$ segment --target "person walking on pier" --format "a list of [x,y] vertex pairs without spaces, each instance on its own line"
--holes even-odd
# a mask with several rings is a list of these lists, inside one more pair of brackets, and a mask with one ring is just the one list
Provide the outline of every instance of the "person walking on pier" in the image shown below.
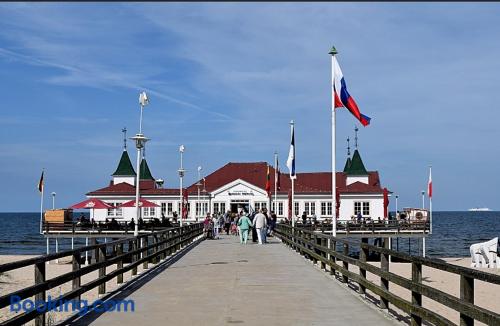
[[224,227],[226,231],[226,235],[229,235],[229,233],[231,225],[231,212],[228,210],[224,215],[223,217],[224,221]]
[[248,236],[248,232],[249,228],[253,226],[251,221],[246,214],[242,211],[237,223],[238,227],[239,227],[240,239],[240,243],[245,244],[247,244]]
[[264,215],[262,210],[260,210],[258,214],[255,215],[253,222],[255,228],[257,233],[258,239],[258,243],[262,245],[264,240],[265,242],[265,235],[262,233],[266,231],[267,221],[266,216]]

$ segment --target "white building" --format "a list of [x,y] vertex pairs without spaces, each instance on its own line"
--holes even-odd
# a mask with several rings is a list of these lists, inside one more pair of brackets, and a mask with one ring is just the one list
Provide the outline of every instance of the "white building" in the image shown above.
[[[271,200],[265,190],[268,162],[253,162],[251,163],[229,163],[208,175],[205,179],[187,187],[189,215],[188,220],[192,221],[205,216],[207,212],[223,212],[228,210],[236,212],[243,208],[248,211],[250,209],[268,208]],[[352,159],[348,158],[343,172],[336,172],[337,185],[340,195],[339,220],[348,220],[359,212],[365,217],[384,218],[384,191],[381,186],[378,171],[366,171],[358,150],[355,150]],[[331,218],[333,213],[332,206],[331,172],[313,172],[311,173],[298,173],[295,182],[295,198],[293,214],[300,217],[304,211],[309,217],[315,214],[319,218]],[[178,188],[167,189],[156,183],[145,159],[142,159],[140,173],[140,196],[161,206],[156,208],[142,208],[142,219],[168,217],[172,218],[175,212],[180,212],[180,197]],[[125,148],[109,186],[87,193],[88,198],[97,198],[115,205],[135,199],[135,185],[136,175]],[[288,174],[281,173],[279,177],[280,187],[277,192],[277,198],[274,198],[274,168],[270,167],[270,176],[272,208],[279,218],[289,217],[291,184]],[[107,218],[114,218],[118,221],[129,221],[135,217],[135,208],[124,208],[122,209],[96,210],[92,217],[97,221],[103,221]]]

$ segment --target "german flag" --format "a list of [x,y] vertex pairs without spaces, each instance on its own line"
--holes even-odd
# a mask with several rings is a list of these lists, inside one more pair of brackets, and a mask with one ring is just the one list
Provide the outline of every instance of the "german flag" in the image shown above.
[[38,189],[41,194],[43,192],[44,182],[44,172],[43,170],[38,184]]

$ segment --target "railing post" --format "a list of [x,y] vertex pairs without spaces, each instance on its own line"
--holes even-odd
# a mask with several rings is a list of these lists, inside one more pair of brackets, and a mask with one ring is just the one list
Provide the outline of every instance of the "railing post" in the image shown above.
[[[363,244],[367,244],[368,243],[368,239],[366,238],[362,238],[361,240],[362,244],[360,250],[360,256],[359,258],[360,262],[365,263],[367,262],[368,253],[368,249],[362,246]],[[366,281],[366,270],[361,267],[359,269],[359,273],[362,279]],[[364,295],[366,294],[366,289],[364,285],[360,283],[359,286],[359,294]]]
[[173,243],[171,239],[173,237],[174,233],[174,231],[169,230],[167,233],[167,245],[168,249],[167,251],[167,255],[170,256],[172,255],[174,249],[173,248]]
[[[333,237],[332,238],[330,241],[330,248],[335,254],[336,252],[336,246],[337,248],[336,239],[335,241]],[[330,260],[333,262],[331,263],[337,265],[336,256],[330,254]],[[330,272],[331,275],[335,275],[336,273],[336,269],[332,268],[331,267]]]
[[[349,246],[347,242],[344,242],[343,245],[343,254],[346,256],[348,256],[349,252]],[[344,283],[348,283],[348,276],[343,274],[342,279],[342,280]],[[348,270],[348,263],[347,261],[343,261],[343,265],[344,269]]]
[[[119,256],[123,254],[123,243],[119,243],[117,247],[117,256]],[[123,283],[123,273],[117,275],[117,283],[119,284]],[[117,269],[119,269],[123,268],[123,259],[120,259],[117,263]]]
[[327,240],[325,237],[321,237],[320,240],[321,246],[323,249],[321,252],[321,254],[324,259],[322,262],[321,260],[321,269],[325,270],[326,272],[326,265],[325,261],[323,261],[327,259],[327,254],[325,249],[328,248],[327,244]]
[[[159,235],[155,234],[153,236],[153,242],[155,245],[153,249],[153,255],[154,255],[159,251],[158,244],[158,236]],[[152,262],[154,264],[158,264],[159,260],[159,255],[155,255]]]
[[[461,301],[469,303],[474,305],[474,278],[468,277],[460,274],[460,297]],[[460,314],[460,325],[465,326],[474,325],[474,319],[464,314]]]
[[[46,267],[45,262],[41,262],[34,265],[34,273],[35,285],[37,284],[44,283],[46,279]],[[45,313],[40,315],[35,318],[35,326],[45,326],[46,322],[45,317]],[[40,302],[45,301],[45,291],[43,290],[35,295],[35,302]]]
[[[106,260],[106,245],[102,245],[98,250],[99,250],[99,262],[105,262]],[[105,294],[106,290],[106,282],[102,282],[98,287],[98,294]],[[98,271],[99,278],[104,277],[106,274],[106,266],[102,266],[104,267],[99,268],[99,273]]]
[[[138,248],[138,237],[135,237],[133,241],[132,242],[132,251],[136,251]],[[138,254],[136,253],[131,255],[131,263],[135,263],[137,260]],[[131,275],[137,275],[137,266],[135,266],[132,268]]]
[[[412,282],[419,284],[423,283],[422,282],[422,263],[412,262]],[[412,291],[412,303],[413,305],[422,306],[422,296],[419,292]],[[411,314],[411,325],[414,326],[419,326],[423,323],[421,317],[417,316],[418,315]]]
[[[146,258],[144,262],[143,263],[143,269],[148,269],[149,255],[149,250],[146,249],[145,251],[141,251],[143,254],[143,258]],[[142,249],[148,247],[148,237],[147,235],[143,238],[142,245]]]
[[[385,253],[380,254],[381,264],[381,270],[384,271],[389,271],[389,261],[388,257],[389,255]],[[389,290],[389,281],[381,276],[381,284],[380,284],[382,288],[383,289],[388,292]],[[380,297],[380,308],[383,309],[388,309],[388,300],[381,296]],[[388,238],[383,238],[383,248],[388,249]]]
[[[81,255],[80,253],[76,253],[72,255],[72,270],[73,272],[78,271],[81,267]],[[76,289],[80,288],[81,284],[81,277],[79,276],[77,277],[75,277],[72,281],[72,290],[76,290]],[[78,300],[80,299],[80,296],[79,295]]]
[[176,244],[176,248],[175,252],[181,249],[181,245],[182,235],[181,228],[178,228],[176,231],[176,238],[175,240]]
[[[99,249],[94,249],[93,252],[94,252],[93,257],[91,255],[91,264],[97,262]],[[97,238],[94,238],[94,237],[90,239],[90,245],[92,246],[97,244]]]
[[160,237],[159,241],[162,242],[163,242],[160,246],[159,250],[160,249],[162,252],[159,257],[159,259],[160,261],[165,259],[166,256],[165,251],[162,250],[165,249],[166,245],[165,241],[164,243],[166,233],[164,232],[163,231],[160,235]]
[[[315,253],[316,254],[318,254],[319,250],[317,250],[315,246],[317,243],[317,235],[315,234],[311,235],[309,232],[309,249]],[[316,257],[315,256],[311,256],[312,260],[314,265],[317,265],[318,261]]]

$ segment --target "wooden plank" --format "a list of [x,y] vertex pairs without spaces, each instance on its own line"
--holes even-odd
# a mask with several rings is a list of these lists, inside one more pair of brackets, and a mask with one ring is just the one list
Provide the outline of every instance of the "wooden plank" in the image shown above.
[[[422,265],[418,263],[414,262],[412,264],[412,281],[415,283],[421,284],[422,282]],[[411,293],[412,299],[412,304],[418,306],[422,306],[422,296],[420,292],[416,291],[412,291]],[[411,325],[414,326],[420,326],[422,323],[422,319],[421,317],[414,314],[410,314],[411,320]]]
[[[460,298],[462,301],[474,304],[474,279],[463,275],[461,275],[460,280]],[[460,316],[460,326],[474,326],[474,319],[469,316],[465,314],[461,313]]]
[[[35,264],[34,269],[34,274],[35,284],[37,284],[44,283],[46,279],[46,262],[41,262],[43,263],[39,263]],[[45,314],[41,314],[35,318],[35,326],[45,326],[46,321],[45,316]],[[45,291],[39,291],[35,296],[35,302],[38,302],[45,301]]]

